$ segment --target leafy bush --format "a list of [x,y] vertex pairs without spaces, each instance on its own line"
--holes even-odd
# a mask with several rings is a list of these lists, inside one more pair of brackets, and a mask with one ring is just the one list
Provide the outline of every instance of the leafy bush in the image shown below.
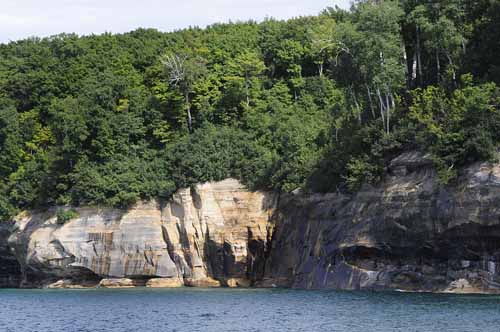
[[175,181],[177,187],[187,187],[199,182],[216,181],[231,177],[239,178],[251,186],[259,182],[272,163],[272,155],[269,150],[255,143],[249,134],[240,129],[208,125],[197,130],[191,135],[185,137],[179,142],[167,148],[165,155],[169,162],[172,171],[171,175]]
[[414,102],[410,109],[410,117],[414,119],[419,129],[417,138],[427,150],[431,152],[442,183],[446,184],[455,178],[457,171],[461,167],[474,161],[494,159],[498,143],[500,139],[500,91],[495,84],[489,83],[477,86],[470,85],[470,81],[465,77],[464,81],[468,82],[465,87],[456,90],[449,94],[441,88],[431,86],[424,90],[415,90],[414,95]]
[[79,215],[77,211],[73,209],[58,209],[56,213],[57,221],[58,224],[63,224],[72,219],[78,218],[80,216]]

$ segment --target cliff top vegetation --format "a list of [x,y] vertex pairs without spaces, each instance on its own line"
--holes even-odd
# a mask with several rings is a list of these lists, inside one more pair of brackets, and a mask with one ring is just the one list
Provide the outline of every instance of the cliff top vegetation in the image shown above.
[[212,25],[204,29],[194,28],[168,33],[143,29],[117,35],[109,34],[86,36],[63,34],[47,38],[32,38],[0,45],[0,218],[7,218],[20,209],[54,205],[102,204],[125,206],[141,198],[168,197],[178,188],[198,182],[236,176],[252,188],[286,191],[302,188],[307,191],[355,191],[362,183],[379,181],[390,159],[404,150],[418,149],[430,152],[444,184],[452,182],[459,168],[470,162],[492,158],[500,140],[499,82],[500,78],[500,2],[488,0],[386,1],[357,1],[349,11],[328,7],[320,15],[281,21],[269,19],[261,23],[251,22]]

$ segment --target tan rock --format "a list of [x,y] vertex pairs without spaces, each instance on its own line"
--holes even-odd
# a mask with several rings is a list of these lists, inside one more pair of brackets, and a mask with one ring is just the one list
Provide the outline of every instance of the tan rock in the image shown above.
[[53,289],[57,289],[66,288],[67,284],[66,280],[57,280],[59,281],[50,284],[46,286],[46,288]]
[[240,278],[229,278],[231,279],[227,279],[226,282],[227,287],[233,288],[240,287],[246,288],[250,287],[251,284],[249,280],[248,279]]
[[[141,278],[146,279],[188,277],[191,285],[220,286],[216,279],[243,278],[254,273],[255,252],[262,251],[273,229],[270,220],[275,202],[273,196],[262,192],[250,192],[236,180],[228,179],[223,181],[200,184],[191,189],[180,189],[164,206],[155,201],[140,203],[128,210],[92,207],[74,208],[79,216],[61,225],[56,222],[56,208],[45,212],[25,212],[16,218],[16,232],[10,237],[9,242],[21,264],[41,273],[39,279],[69,279],[81,273],[107,278]],[[251,246],[256,248],[254,252],[247,250]]]
[[53,289],[76,289],[93,288],[97,286],[98,285],[97,283],[92,281],[76,283],[71,280],[67,279],[62,279],[64,280],[59,280],[46,286],[46,288]]
[[191,287],[209,288],[216,287],[220,287],[221,285],[220,281],[207,277],[206,278],[194,279],[186,279],[185,281],[185,285]]
[[141,282],[127,278],[105,278],[107,279],[102,279],[99,284],[98,287],[109,288],[132,288],[138,286],[144,286],[144,282]]
[[184,281],[179,278],[151,278],[153,279],[149,279],[146,283],[146,287],[155,288],[175,288],[184,286]]
[[[233,179],[228,179],[223,181],[201,184],[192,189],[182,189],[177,192],[163,210],[165,234],[169,247],[173,249],[172,256],[183,266],[189,267],[191,272],[186,279],[191,279],[191,284],[196,284],[195,279],[200,279],[201,285],[206,277],[221,279],[232,278],[244,278],[253,271],[253,264],[256,260],[253,253],[247,249],[255,243],[263,248],[270,237],[273,228],[270,219],[275,203],[274,196],[260,192],[251,192],[247,190],[237,181]],[[206,269],[206,265],[211,267],[210,274]]]
[[467,279],[461,278],[450,283],[446,289],[441,292],[445,293],[466,294],[479,294],[484,293],[484,290],[476,287],[471,284]]
[[[76,270],[100,276],[126,277],[133,276],[143,276],[168,277],[177,275],[177,268],[170,258],[162,233],[161,210],[156,202],[140,203],[134,208],[128,211],[124,211],[116,209],[86,207],[75,209],[80,216],[62,225],[54,224],[56,209],[47,213],[38,213],[26,214],[17,221],[20,225],[19,232],[14,234],[9,240],[14,248],[16,255],[23,265],[31,265],[43,271],[49,271],[62,278],[74,276]],[[30,236],[25,238],[25,233]]]

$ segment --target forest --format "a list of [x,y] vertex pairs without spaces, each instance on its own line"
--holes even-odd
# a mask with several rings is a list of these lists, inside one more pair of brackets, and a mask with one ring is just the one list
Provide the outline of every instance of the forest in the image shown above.
[[475,161],[495,159],[500,137],[500,0],[366,0],[355,2],[350,9],[327,8],[318,15],[299,17],[285,21],[267,19],[259,23],[253,21],[216,24],[203,28],[193,27],[168,33],[150,29],[139,29],[128,33],[81,36],[67,33],[45,38],[34,37],[0,45],[0,220],[5,220],[23,209],[63,205],[103,205],[126,207],[141,199],[170,197],[176,189],[200,182],[236,177],[252,189],[290,191],[355,193],[362,184],[382,181],[389,160],[404,151],[421,150],[431,155],[443,186],[452,184],[462,167]]

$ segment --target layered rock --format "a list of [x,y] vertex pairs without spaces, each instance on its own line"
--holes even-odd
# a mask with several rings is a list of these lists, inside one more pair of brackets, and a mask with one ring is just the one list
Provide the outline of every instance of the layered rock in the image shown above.
[[265,248],[272,229],[268,223],[274,197],[263,193],[246,191],[236,180],[229,179],[221,182],[201,184],[192,189],[181,189],[166,205],[155,201],[142,203],[127,211],[105,208],[76,208],[77,217],[64,223],[57,221],[56,208],[45,212],[25,213],[17,217],[15,230],[9,241],[22,267],[24,277],[23,286],[42,286],[62,280],[73,280],[76,284],[87,283],[105,278],[110,280],[109,285],[133,285],[139,281],[154,278],[182,280],[188,285],[210,286],[225,285],[225,280],[231,278],[253,280],[263,266],[256,255]]
[[44,212],[24,213],[17,217],[9,248],[5,244],[7,228],[0,232],[0,281],[17,282],[22,271],[23,286],[75,287],[99,286],[104,287],[176,287],[180,286],[217,287],[277,286],[303,288],[376,289],[396,289],[408,291],[463,292],[500,292],[500,164],[478,163],[463,170],[454,185],[440,185],[430,157],[416,152],[404,154],[393,160],[383,181],[375,186],[364,186],[356,195],[326,194],[307,195],[297,192],[279,197],[273,194],[248,191],[235,180],[201,184],[191,189],[181,189],[166,203],[153,201],[142,203],[126,211],[106,208],[77,208],[78,217],[64,223],[58,222],[55,209]]
[[282,198],[275,220],[276,225],[270,258],[267,262],[267,273],[261,284],[305,288],[380,289],[398,289],[411,291],[496,292],[500,289],[499,263],[500,259],[500,164],[478,163],[464,170],[455,185],[441,186],[428,156],[415,153],[407,153],[394,160],[384,181],[375,187],[365,186],[354,196],[345,196],[336,194],[304,196],[297,195]]

